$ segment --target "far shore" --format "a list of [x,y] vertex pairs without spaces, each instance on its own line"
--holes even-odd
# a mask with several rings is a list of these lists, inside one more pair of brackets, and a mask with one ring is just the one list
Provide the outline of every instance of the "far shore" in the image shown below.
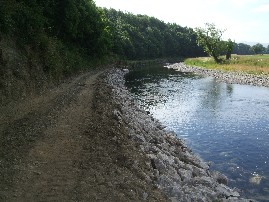
[[176,64],[171,64],[164,67],[168,67],[167,68],[182,72],[190,72],[199,74],[207,76],[213,77],[220,81],[231,84],[238,84],[249,85],[260,86],[269,87],[269,80],[268,75],[259,75],[249,74],[241,72],[223,71],[219,70],[207,69],[200,67],[194,66],[190,66],[183,63],[174,63]]

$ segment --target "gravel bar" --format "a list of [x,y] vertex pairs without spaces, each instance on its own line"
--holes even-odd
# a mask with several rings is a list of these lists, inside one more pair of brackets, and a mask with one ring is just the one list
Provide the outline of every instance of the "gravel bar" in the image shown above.
[[195,66],[190,66],[186,65],[183,63],[176,63],[174,64],[168,65],[167,68],[172,69],[183,72],[190,72],[199,74],[207,76],[213,77],[220,81],[231,84],[238,84],[249,85],[260,86],[269,87],[269,80],[268,75],[259,75],[249,74],[241,72],[229,72],[217,70],[207,69]]

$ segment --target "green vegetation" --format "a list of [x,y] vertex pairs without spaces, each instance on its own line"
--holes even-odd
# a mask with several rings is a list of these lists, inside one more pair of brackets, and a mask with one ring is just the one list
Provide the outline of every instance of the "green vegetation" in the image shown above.
[[56,1],[52,0],[41,1],[33,0],[21,0],[19,1],[11,0],[1,2],[0,13],[0,40],[4,38],[12,39],[30,60],[36,58],[41,64],[45,72],[56,78],[80,70],[89,66],[89,63],[107,54],[110,46],[109,41],[109,36],[105,19],[101,10],[96,7],[95,3],[91,0],[83,0],[79,1],[71,0]]
[[[267,50],[263,45],[258,43],[252,47],[243,43],[237,44],[233,42],[229,39],[228,41],[223,41],[221,38],[224,31],[216,28],[214,24],[206,23],[204,28],[196,28],[197,40],[197,44],[202,47],[207,54],[213,58],[206,57],[190,58],[185,60],[185,64],[203,67],[211,69],[216,69],[228,71],[241,71],[249,73],[258,74],[269,74],[269,55],[262,55],[268,52],[269,48],[268,46]],[[226,57],[220,56],[226,53]],[[260,55],[251,55],[249,54],[262,54]],[[244,56],[241,54],[247,54]],[[232,53],[234,54],[232,58]]]
[[233,53],[236,54],[241,55],[245,55],[262,54],[269,54],[269,46],[268,44],[267,48],[262,45],[263,44],[258,43],[252,46],[242,43],[236,44],[235,42],[233,48]]
[[111,32],[112,40],[112,52],[122,57],[130,60],[147,59],[170,57],[186,57],[205,56],[205,54],[201,48],[196,45],[196,34],[193,29],[173,24],[167,24],[155,18],[144,15],[134,15],[130,13],[126,13],[112,9],[104,9],[105,16],[107,17],[109,27]]
[[[206,56],[202,49],[196,45],[196,34],[192,29],[174,24],[167,24],[155,18],[142,15],[135,15],[111,9],[98,8],[95,4],[93,0],[65,0],[61,1],[47,0],[9,0],[1,2],[0,10],[0,61],[2,61],[0,65],[1,74],[0,81],[7,78],[8,72],[11,67],[13,57],[9,57],[3,45],[8,40],[14,42],[19,50],[26,59],[21,60],[21,64],[26,64],[39,71],[41,65],[42,72],[51,77],[57,80],[65,76],[90,67],[97,63],[104,62],[104,58],[108,58],[116,60],[126,59],[131,60],[152,59],[169,57],[189,57]],[[25,65],[17,69],[27,69]]]
[[[201,28],[201,27],[194,29],[196,30],[197,38],[197,44],[203,48],[206,53],[210,56],[212,56],[216,63],[217,63],[221,62],[220,58],[221,52],[222,54],[225,50],[226,52],[226,43],[221,39],[222,35],[224,32],[224,30],[217,29],[215,25],[214,24],[206,23],[205,26],[205,28]],[[229,52],[231,52],[230,49]]]
[[202,67],[210,69],[214,69],[228,71],[236,71],[249,73],[254,74],[264,74],[269,75],[269,55],[232,55],[232,58],[221,63],[216,63],[212,58],[206,57],[193,58],[189,58],[184,61],[186,65],[197,66]]
[[[10,40],[16,44],[23,56],[23,63],[30,67],[28,71],[41,68],[43,73],[56,80],[73,73],[90,67],[97,63],[103,62],[107,59],[122,60],[143,60],[161,58],[177,58],[198,57],[212,55],[217,61],[222,51],[218,47],[224,47],[228,59],[231,53],[242,54],[250,54],[261,52],[259,47],[253,48],[245,44],[237,44],[231,41],[224,42],[220,39],[222,32],[212,27],[209,30],[209,37],[207,41],[202,42],[201,37],[203,33],[193,29],[174,24],[166,23],[155,18],[144,15],[134,15],[130,13],[126,13],[112,9],[98,8],[95,4],[93,0],[64,0],[60,1],[48,0],[8,0],[1,2],[0,11],[0,88],[1,86],[1,80],[10,74],[7,69],[13,64],[10,60],[15,57],[9,57],[6,49],[3,47],[4,41]],[[203,43],[207,45],[211,43],[212,47],[202,45]],[[202,47],[197,46],[197,39]],[[262,52],[268,52],[268,48]]]
[[254,54],[253,50],[251,46],[243,43],[239,43],[239,44],[234,43],[233,52],[234,54],[243,55],[250,55]]
[[262,54],[266,52],[266,49],[262,44],[258,43],[256,45],[252,46],[252,50],[253,50],[255,54]]

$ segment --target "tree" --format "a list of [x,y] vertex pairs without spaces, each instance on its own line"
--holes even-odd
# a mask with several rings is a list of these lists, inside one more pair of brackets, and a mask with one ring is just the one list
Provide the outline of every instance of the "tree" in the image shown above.
[[263,54],[266,50],[266,49],[262,44],[258,43],[257,44],[252,46],[252,48],[255,54]]
[[253,54],[253,51],[251,46],[243,43],[240,43],[236,45],[237,52],[235,52],[236,54],[241,55],[249,55]]
[[232,39],[228,39],[228,42],[226,42],[227,49],[226,54],[226,60],[227,60],[231,59],[231,55],[234,47],[234,43],[230,40]]
[[195,29],[197,36],[197,42],[199,46],[203,47],[204,50],[208,55],[213,57],[215,61],[215,62],[219,63],[221,61],[219,57],[221,54],[221,53],[225,52],[226,47],[221,38],[225,30],[221,30],[216,28],[215,24],[211,23],[206,23],[204,28],[199,27]]
[[135,59],[149,59],[165,57],[191,57],[204,56],[205,54],[201,47],[197,46],[196,39],[196,33],[192,29],[174,24],[166,23],[155,18],[144,15],[135,15],[131,13],[125,13],[121,11],[117,11],[114,9],[104,9],[104,12],[107,18],[109,30],[110,30],[112,40],[112,49],[113,53],[118,55],[121,57],[134,60]]

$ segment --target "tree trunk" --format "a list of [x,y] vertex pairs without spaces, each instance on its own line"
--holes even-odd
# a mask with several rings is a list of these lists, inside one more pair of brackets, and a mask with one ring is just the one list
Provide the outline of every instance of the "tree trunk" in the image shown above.
[[220,63],[221,59],[220,61],[219,57],[214,54],[212,54],[212,58],[213,57],[215,62],[218,63]]
[[232,53],[228,52],[226,54],[226,60],[232,59],[231,58],[231,54]]

